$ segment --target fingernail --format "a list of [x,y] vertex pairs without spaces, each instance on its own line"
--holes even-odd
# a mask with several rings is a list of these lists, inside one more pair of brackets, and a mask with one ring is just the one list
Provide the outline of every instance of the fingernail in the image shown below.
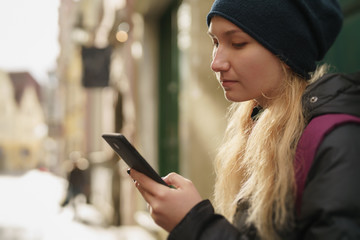
[[130,169],[131,168],[127,169],[127,173],[130,174]]

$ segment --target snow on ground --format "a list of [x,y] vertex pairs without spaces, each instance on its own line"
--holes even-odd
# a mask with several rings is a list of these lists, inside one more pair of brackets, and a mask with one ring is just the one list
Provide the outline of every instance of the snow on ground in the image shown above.
[[37,170],[33,170],[21,175],[0,175],[0,239],[5,240],[80,240],[84,239],[89,240],[155,240],[155,238],[142,228],[137,226],[105,227],[102,226],[103,220],[101,215],[95,208],[88,204],[80,203],[77,209],[77,217],[74,216],[74,211],[70,205],[62,209],[60,203],[64,196],[66,190],[67,184],[65,180],[50,173]]

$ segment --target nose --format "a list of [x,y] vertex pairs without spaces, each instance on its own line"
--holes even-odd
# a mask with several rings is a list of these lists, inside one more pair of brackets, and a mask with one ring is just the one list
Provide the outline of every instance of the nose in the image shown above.
[[224,49],[219,48],[214,52],[213,57],[213,59],[211,63],[211,69],[215,72],[219,72],[228,71],[230,67],[230,64],[224,51]]

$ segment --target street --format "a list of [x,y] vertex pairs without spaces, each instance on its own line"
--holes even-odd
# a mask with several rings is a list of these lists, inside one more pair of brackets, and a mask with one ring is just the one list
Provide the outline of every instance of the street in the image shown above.
[[72,206],[67,206],[62,209],[60,203],[65,193],[67,184],[65,180],[50,173],[38,170],[32,170],[26,173],[17,175],[0,175],[0,240],[79,240],[83,239],[90,240],[155,240],[155,238],[145,230],[137,226],[105,227],[104,222],[100,213],[95,208],[88,204],[79,202],[77,209],[77,213],[75,217]]

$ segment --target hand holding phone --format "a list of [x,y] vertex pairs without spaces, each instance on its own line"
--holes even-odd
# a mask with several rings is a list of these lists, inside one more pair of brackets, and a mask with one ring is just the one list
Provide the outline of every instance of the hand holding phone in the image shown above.
[[146,175],[155,181],[166,186],[168,186],[164,181],[158,174],[126,138],[125,135],[112,133],[113,134],[103,134],[102,136],[105,141],[109,144],[118,155],[122,159],[123,159],[128,166]]

